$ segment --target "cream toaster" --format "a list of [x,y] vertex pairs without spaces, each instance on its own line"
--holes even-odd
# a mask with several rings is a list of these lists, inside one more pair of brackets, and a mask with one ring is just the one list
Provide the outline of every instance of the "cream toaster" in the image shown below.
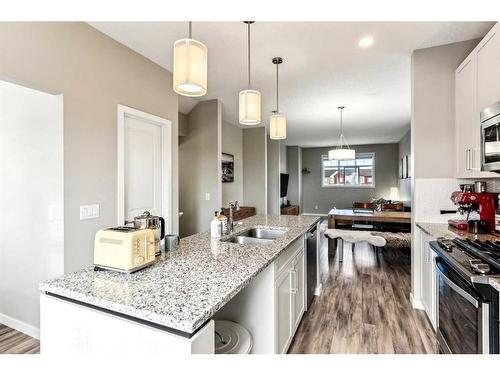
[[100,230],[96,233],[94,245],[94,265],[96,269],[104,269],[127,273],[131,273],[141,269],[150,265],[155,262],[155,235],[152,229],[139,229],[131,227],[115,227]]

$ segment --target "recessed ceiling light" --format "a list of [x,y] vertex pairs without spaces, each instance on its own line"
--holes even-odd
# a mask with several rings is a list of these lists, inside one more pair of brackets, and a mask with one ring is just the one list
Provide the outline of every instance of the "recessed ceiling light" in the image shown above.
[[374,42],[374,38],[371,36],[364,36],[366,37],[361,38],[358,44],[360,46],[358,47],[365,48],[370,47],[373,43]]

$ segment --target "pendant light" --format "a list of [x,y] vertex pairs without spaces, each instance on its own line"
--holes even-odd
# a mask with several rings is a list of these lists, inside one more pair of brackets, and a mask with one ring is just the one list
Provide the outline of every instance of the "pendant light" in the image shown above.
[[250,44],[250,26],[255,21],[243,21],[247,24],[248,50],[248,88],[239,92],[239,123],[245,125],[258,125],[261,121],[261,94],[259,91],[251,89],[251,67]]
[[178,40],[174,43],[173,66],[173,88],[175,92],[182,96],[195,97],[199,97],[205,95],[207,91],[207,47],[202,43],[192,38],[192,22],[189,22],[189,37]]
[[276,109],[270,117],[270,138],[274,140],[279,140],[286,139],[286,119],[285,115],[279,112],[279,74],[278,69],[280,64],[283,63],[283,59],[280,57],[276,57],[272,59],[272,63],[276,65]]
[[329,151],[328,156],[329,160],[355,160],[355,150],[350,148],[348,144],[346,143],[345,138],[343,134],[343,117],[342,117],[344,106],[339,106],[338,108],[340,111],[340,130],[339,145],[334,149]]

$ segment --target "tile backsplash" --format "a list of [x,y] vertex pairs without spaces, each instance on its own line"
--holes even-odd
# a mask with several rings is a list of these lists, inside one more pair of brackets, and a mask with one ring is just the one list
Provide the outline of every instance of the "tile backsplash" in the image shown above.
[[428,179],[416,178],[414,183],[413,204],[412,208],[414,221],[419,222],[446,223],[448,219],[457,216],[457,214],[452,214],[440,215],[440,209],[448,209],[453,210],[457,208],[450,200],[451,193],[458,190],[459,181],[453,178],[443,179]]
[[486,183],[486,187],[488,192],[495,192],[500,193],[500,176],[499,174],[499,178],[486,178],[480,179],[482,178],[470,179],[457,179],[457,186],[458,184],[467,183],[472,183],[475,181],[485,181]]

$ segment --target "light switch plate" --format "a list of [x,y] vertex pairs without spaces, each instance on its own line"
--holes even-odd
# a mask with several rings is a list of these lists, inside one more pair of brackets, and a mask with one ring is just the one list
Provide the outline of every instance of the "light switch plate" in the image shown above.
[[205,200],[208,201],[210,200],[210,193],[205,193]]
[[80,220],[84,220],[88,219],[97,218],[100,216],[100,209],[99,204],[95,204],[91,205],[84,205],[80,206]]

